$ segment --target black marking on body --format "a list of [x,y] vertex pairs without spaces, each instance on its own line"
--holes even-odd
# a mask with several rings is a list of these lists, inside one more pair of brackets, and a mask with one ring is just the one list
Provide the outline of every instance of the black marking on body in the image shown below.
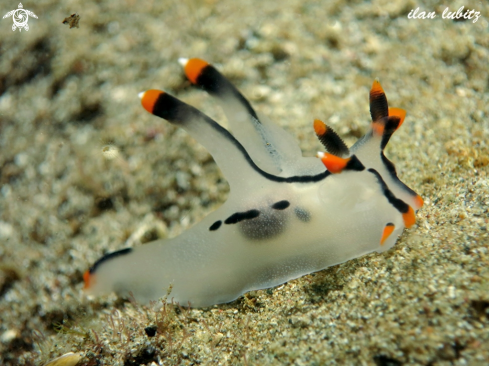
[[209,117],[195,108],[166,93],[161,93],[154,105],[152,113],[157,116],[162,118],[178,126],[184,126],[194,119],[198,118],[209,125],[219,133],[224,138],[230,141],[241,153],[250,166],[259,174],[268,180],[281,183],[311,183],[318,182],[328,177],[331,173],[327,170],[321,173],[314,175],[309,175],[285,177],[280,177],[266,172],[259,168],[251,158],[246,150],[231,133]]
[[215,222],[209,227],[210,232],[211,231],[215,231],[219,229],[222,224],[222,222],[223,221],[219,220]]
[[250,220],[256,218],[260,215],[260,211],[256,210],[257,209],[253,209],[248,211],[243,212],[239,212],[235,213],[227,218],[224,222],[226,223],[224,224],[235,224],[245,220]]
[[398,178],[395,166],[384,154],[385,153],[381,152],[381,159],[388,172],[391,176],[393,178]]
[[297,206],[294,210],[294,212],[298,219],[303,222],[309,222],[311,218],[310,213],[306,210],[302,208],[298,207]]
[[284,232],[287,226],[288,215],[286,210],[275,210],[267,208],[260,211],[260,216],[251,220],[242,221],[238,226],[241,234],[248,239],[259,241],[271,239]]
[[289,207],[290,206],[290,202],[286,200],[281,200],[283,201],[279,201],[273,204],[271,207],[276,210],[283,210]]
[[365,168],[365,167],[356,156],[357,155],[352,155],[346,165],[344,169],[345,170],[363,171]]
[[326,132],[322,135],[318,136],[318,138],[323,145],[329,153],[339,157],[343,157],[348,156],[350,152],[347,146],[341,138],[330,126],[326,125]]
[[393,180],[411,195],[415,197],[417,194],[416,192],[405,184],[398,178],[395,166],[384,154],[385,153],[381,152],[381,159],[389,174]]
[[409,210],[409,205],[407,204],[402,200],[397,198],[390,190],[380,174],[379,174],[375,169],[371,168],[367,170],[375,175],[383,191],[383,193],[391,205],[393,205],[399,212],[403,214],[408,212]]
[[107,261],[123,255],[129,254],[132,250],[132,248],[127,248],[106,254],[96,261],[89,269],[89,274],[93,274],[101,264]]
[[399,117],[395,116],[390,116],[385,118],[385,121],[384,130],[381,142],[381,150],[384,150],[385,147],[389,141],[394,132],[396,131],[399,126],[401,120]]

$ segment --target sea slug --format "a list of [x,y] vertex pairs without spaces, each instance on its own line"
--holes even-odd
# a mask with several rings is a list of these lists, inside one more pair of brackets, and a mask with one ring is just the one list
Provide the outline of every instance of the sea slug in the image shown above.
[[382,252],[392,247],[403,230],[415,224],[415,211],[423,205],[423,199],[399,180],[393,163],[385,157],[383,151],[391,136],[403,123],[406,111],[396,108],[389,108],[385,94],[379,82],[374,80],[370,93],[370,110],[372,121],[370,130],[349,149],[332,128],[318,120],[314,120],[314,130],[327,151],[315,157],[303,157],[300,149],[290,134],[259,115],[241,93],[214,67],[200,59],[181,59],[187,78],[217,99],[229,120],[230,132],[197,109],[162,91],[149,90],[140,94],[142,105],[148,112],[186,130],[211,153],[230,185],[229,198],[222,206],[183,234],[173,239],[161,240],[134,248],[127,248],[103,256],[84,275],[86,292],[96,295],[113,291],[122,295],[132,294],[138,301],[147,302],[160,298],[172,287],[170,299],[181,304],[199,307],[232,301],[247,291],[275,286],[301,276],[375,251]]

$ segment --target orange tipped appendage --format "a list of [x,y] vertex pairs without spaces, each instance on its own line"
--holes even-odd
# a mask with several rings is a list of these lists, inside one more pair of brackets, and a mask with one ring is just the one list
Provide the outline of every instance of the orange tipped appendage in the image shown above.
[[163,91],[155,90],[148,90],[148,91],[141,93],[140,92],[141,103],[142,105],[148,112],[153,113],[154,107],[160,95],[164,93]]
[[422,197],[418,195],[416,195],[416,197],[414,199],[416,207],[416,209],[418,209],[422,207],[424,203],[424,201]]
[[398,129],[403,123],[406,115],[406,111],[404,109],[398,108],[389,108],[389,116],[395,116],[400,118],[400,122],[397,128]]
[[209,65],[206,61],[197,58],[193,58],[188,60],[184,67],[185,74],[192,84],[197,84],[197,80],[202,71],[205,67]]
[[395,225],[391,223],[388,223],[384,228],[380,243],[381,247],[383,245],[386,240],[387,240],[394,230],[395,229]]
[[372,85],[370,93],[374,95],[385,94],[385,93],[379,81],[375,79]]
[[339,157],[329,153],[318,153],[317,157],[318,156],[326,167],[328,171],[329,171],[334,174],[337,174],[342,172],[345,168],[350,160],[350,158],[346,158],[346,159]]
[[89,288],[90,286],[90,279],[91,275],[88,269],[83,275],[84,283],[84,288],[85,290]]
[[315,133],[319,136],[321,136],[325,134],[327,130],[327,126],[321,121],[317,119],[315,119],[314,122],[314,127]]
[[414,225],[416,221],[415,216],[415,214],[413,209],[410,205],[409,208],[407,212],[405,213],[403,213],[403,220],[406,228],[409,228]]

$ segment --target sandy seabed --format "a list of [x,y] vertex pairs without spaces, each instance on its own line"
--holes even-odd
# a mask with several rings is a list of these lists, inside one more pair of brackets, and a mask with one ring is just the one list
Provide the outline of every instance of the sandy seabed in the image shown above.
[[[419,6],[415,1],[213,1],[51,1],[24,2],[23,6],[39,17],[29,19],[29,31],[12,31],[12,18],[0,21],[0,365],[40,365],[71,351],[82,365],[384,365],[487,365],[489,361],[489,8],[487,1],[453,1],[449,9],[468,8],[481,12],[478,22],[441,19],[446,6],[426,0],[421,10],[437,12],[436,19],[408,19],[409,12]],[[132,246],[160,237],[179,235],[226,200],[229,188],[209,154],[185,133],[143,111],[136,94],[151,88],[165,89],[222,122],[226,119],[209,97],[189,84],[176,60],[180,57],[199,57],[215,64],[253,103],[254,107],[297,137],[305,156],[313,156],[321,147],[312,130],[312,120],[318,117],[334,127],[350,145],[369,128],[368,92],[373,79],[379,78],[392,105],[408,110],[406,121],[391,140],[386,153],[396,165],[400,178],[423,197],[426,205],[417,213],[417,225],[403,233],[395,247],[386,253],[370,255],[308,275],[275,288],[251,292],[229,304],[191,310],[171,305],[155,310],[111,296],[90,300],[83,295],[82,273],[104,253],[122,248],[127,239]],[[80,16],[79,28],[70,28],[61,21],[76,11]],[[17,3],[2,1],[1,14],[16,8]]]

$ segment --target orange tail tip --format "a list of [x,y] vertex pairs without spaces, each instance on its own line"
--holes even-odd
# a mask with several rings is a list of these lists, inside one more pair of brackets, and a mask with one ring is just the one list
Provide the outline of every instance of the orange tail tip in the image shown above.
[[384,228],[380,243],[381,247],[383,245],[386,240],[387,240],[394,230],[395,229],[395,225],[392,223],[388,223]]
[[181,63],[184,68],[184,70],[185,74],[192,84],[197,84],[197,80],[202,71],[205,67],[209,65],[207,62],[201,59],[195,58],[193,58],[188,60],[186,59],[179,59],[180,65]]
[[141,104],[148,112],[153,113],[154,107],[160,95],[164,93],[164,92],[157,90],[147,90],[149,91],[142,92],[138,94],[141,100]]
[[416,220],[414,211],[412,207],[410,206],[409,205],[409,210],[405,213],[403,213],[403,220],[406,228],[410,228],[411,227],[415,224]]
[[338,157],[329,153],[318,152],[317,157],[321,159],[321,160],[328,170],[329,171],[334,174],[341,173],[345,168],[350,158],[344,159],[345,158]]
[[83,275],[84,283],[84,290],[88,289],[90,286],[90,280],[91,275],[88,269],[87,271],[85,271]]
[[389,108],[389,116],[396,116],[400,118],[400,122],[397,128],[398,129],[403,123],[406,115],[406,111],[404,109],[398,108]]

